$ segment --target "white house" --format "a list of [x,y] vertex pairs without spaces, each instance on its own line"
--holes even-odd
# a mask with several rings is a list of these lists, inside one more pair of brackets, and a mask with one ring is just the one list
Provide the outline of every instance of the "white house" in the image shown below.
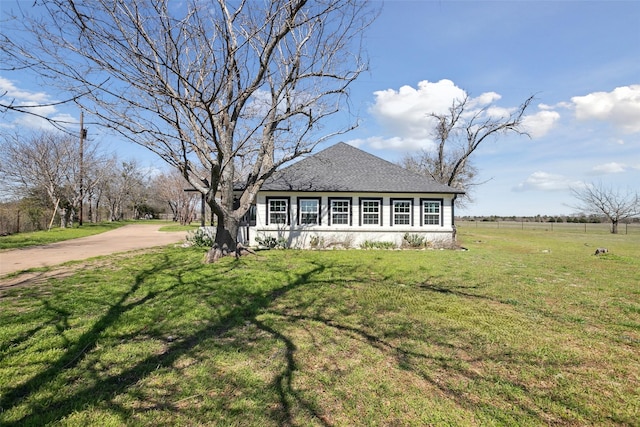
[[435,245],[451,244],[455,240],[454,207],[455,197],[463,192],[407,170],[399,166],[344,143],[338,143],[277,172],[264,183],[242,229],[241,234],[245,244],[255,245],[257,236],[262,239],[269,237],[285,240],[289,246],[298,248],[339,246],[348,247],[359,247],[364,242],[392,242],[397,246],[402,246],[404,235],[420,236]]

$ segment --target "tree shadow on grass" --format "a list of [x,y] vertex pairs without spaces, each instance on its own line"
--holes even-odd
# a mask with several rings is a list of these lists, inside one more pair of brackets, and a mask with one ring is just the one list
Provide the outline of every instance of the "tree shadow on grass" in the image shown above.
[[470,285],[464,285],[450,281],[434,280],[427,280],[417,286],[423,290],[446,295],[453,295],[468,298],[474,298],[493,301],[497,301],[496,299],[484,294],[479,294],[472,292],[478,290],[479,288],[478,284]]
[[[335,331],[333,336],[356,340],[371,347],[381,354],[394,360],[397,368],[414,374],[439,391],[451,401],[472,413],[483,413],[495,422],[507,425],[515,423],[520,418],[540,424],[548,424],[551,419],[561,423],[572,422],[545,412],[545,408],[536,403],[537,398],[543,401],[550,399],[581,418],[588,419],[593,415],[587,407],[553,393],[548,395],[546,390],[538,390],[514,377],[499,377],[494,373],[485,373],[471,367],[477,362],[482,363],[488,356],[500,364],[512,366],[516,372],[526,366],[536,366],[539,362],[534,355],[516,354],[506,349],[489,354],[471,351],[471,358],[467,358],[463,361],[456,359],[455,351],[445,355],[439,352],[429,353],[418,351],[403,347],[402,343],[393,342],[364,327],[347,325],[329,318],[316,315],[293,314],[286,311],[268,311],[278,317],[291,324],[312,323],[321,324]],[[499,384],[494,397],[491,401],[476,397],[472,391],[463,393],[459,387],[453,387],[451,380],[485,385],[479,387],[494,387]],[[560,372],[575,366],[570,362],[557,362],[553,368]],[[470,352],[468,347],[453,348],[463,353]],[[443,333],[442,330],[434,333],[433,342],[440,342],[435,336]],[[292,343],[292,349],[287,351],[287,356],[292,359],[294,348]],[[510,390],[507,394],[501,394],[500,388]],[[451,329],[448,333],[454,336],[457,332]],[[289,375],[296,369],[292,368],[287,371]],[[529,396],[525,399],[516,396]]]
[[[570,402],[560,395],[548,395],[515,378],[484,373],[468,366],[489,357],[516,370],[536,365],[535,355],[514,354],[508,350],[498,349],[492,352],[474,351],[474,338],[463,348],[452,348],[446,353],[426,353],[403,345],[400,337],[390,338],[380,331],[352,321],[348,323],[322,314],[323,306],[335,303],[333,299],[315,295],[295,306],[275,303],[282,298],[296,298],[291,292],[304,285],[333,285],[322,272],[338,268],[327,261],[310,263],[302,272],[290,274],[279,284],[267,291],[251,290],[230,284],[222,287],[227,275],[242,274],[243,260],[205,268],[199,277],[186,279],[191,272],[189,266],[178,268],[166,256],[152,268],[139,272],[131,285],[89,330],[71,344],[55,363],[23,384],[7,391],[0,402],[0,408],[6,411],[29,399],[29,413],[16,421],[4,424],[8,426],[55,423],[87,407],[101,407],[127,421],[148,409],[179,413],[193,396],[188,396],[178,400],[170,399],[180,391],[171,389],[172,385],[162,385],[174,394],[152,398],[137,386],[159,369],[176,370],[181,357],[208,357],[197,348],[204,342],[213,340],[218,348],[230,351],[248,352],[254,338],[237,333],[248,324],[256,327],[249,333],[261,332],[283,346],[274,356],[282,359],[268,385],[274,393],[273,404],[261,420],[270,419],[277,425],[298,425],[302,411],[316,423],[326,426],[331,425],[317,404],[304,397],[309,392],[296,389],[293,379],[299,369],[296,342],[282,327],[272,325],[261,317],[266,314],[278,316],[294,327],[303,329],[310,323],[318,323],[349,339],[355,339],[394,361],[397,368],[411,372],[439,391],[451,401],[473,413],[481,413],[498,423],[511,424],[514,420],[504,405],[512,406],[514,412],[540,424],[550,423],[544,408],[537,405],[536,399],[549,399],[589,420],[589,411],[578,402]],[[73,392],[50,398],[37,397],[38,392],[64,375],[65,371],[79,366],[107,331],[129,312],[144,305],[156,303],[170,293],[192,292],[197,286],[224,302],[225,310],[216,320],[205,320],[190,332],[169,341],[162,353],[143,357],[124,370],[104,376],[90,370],[86,373],[93,376],[92,381]],[[491,390],[495,382],[500,382],[517,394],[533,396],[520,400],[509,394],[498,395],[495,403],[482,400],[471,394],[462,393],[448,382],[448,377],[470,382],[481,383]],[[465,287],[452,288],[445,284],[425,284],[425,290],[465,298],[484,298]],[[148,281],[153,280],[156,275],[172,276],[172,285],[161,291],[151,291],[140,297]],[[455,336],[457,331],[444,328],[438,331],[427,331],[418,338],[438,346],[443,336]],[[129,393],[144,408],[119,403],[114,397]],[[226,380],[238,387],[250,387],[228,373]],[[470,356],[462,364],[454,358],[457,350]],[[223,406],[229,415],[245,418],[229,405]],[[139,338],[140,332],[119,336],[127,341]],[[65,314],[61,312],[60,329],[66,329]],[[567,367],[558,362],[554,369],[561,371]],[[213,302],[207,302],[212,311],[218,309]],[[195,418],[194,424],[212,421]],[[433,372],[447,376],[443,382]],[[222,398],[234,399],[233,394]],[[275,268],[265,263],[265,268]]]
[[277,391],[280,401],[280,407],[283,412],[274,418],[281,425],[295,425],[290,397],[297,403],[306,410],[323,426],[331,426],[322,413],[315,405],[304,398],[301,393],[297,392],[292,383],[294,372],[298,370],[295,360],[296,347],[292,340],[285,335],[275,329],[254,318],[254,324],[261,330],[266,332],[285,345],[285,351],[286,367],[280,374],[276,376],[272,384]]
[[[124,421],[134,415],[135,410],[114,402],[113,397],[128,391],[137,383],[159,369],[172,369],[176,361],[184,355],[189,355],[202,341],[221,338],[231,330],[245,326],[247,322],[254,323],[257,327],[285,345],[286,364],[283,371],[273,381],[272,387],[276,389],[279,399],[280,413],[271,414],[275,421],[283,425],[294,424],[290,400],[291,396],[300,405],[319,418],[312,406],[296,395],[291,383],[292,374],[296,369],[294,354],[296,346],[283,335],[256,320],[256,316],[282,295],[297,287],[309,282],[312,276],[322,272],[326,266],[314,263],[308,271],[293,277],[282,285],[268,293],[252,293],[245,290],[231,291],[227,298],[236,302],[226,314],[214,322],[203,322],[193,333],[170,340],[161,354],[154,354],[137,361],[133,366],[105,377],[89,370],[82,374],[91,376],[90,385],[81,386],[74,392],[40,398],[39,393],[55,382],[65,378],[67,372],[77,367],[95,349],[107,330],[112,327],[126,314],[137,308],[153,302],[168,292],[180,293],[187,290],[182,277],[187,271],[176,270],[166,254],[161,262],[156,262],[152,268],[138,272],[131,285],[90,328],[66,347],[64,353],[46,368],[23,383],[7,390],[0,398],[0,414],[29,401],[27,414],[13,422],[4,422],[4,426],[12,426],[55,423],[75,412],[87,407],[96,406],[108,407],[109,411],[118,413]],[[159,274],[172,275],[175,284],[161,291],[149,291],[142,298],[134,297],[142,290],[147,280]],[[158,402],[153,405],[155,409],[178,411],[180,402]],[[66,319],[69,313],[62,313],[50,306],[48,307],[62,315],[62,322],[55,327],[60,335],[68,326]],[[226,274],[235,269],[239,261],[227,266]],[[222,276],[225,272],[223,268],[218,268],[217,275]],[[135,333],[126,339],[136,337]]]
[[[18,404],[29,395],[35,393],[46,384],[52,381],[65,370],[75,367],[85,354],[94,349],[98,340],[104,332],[118,320],[120,316],[136,307],[144,304],[155,297],[156,293],[148,293],[146,297],[128,303],[129,298],[139,290],[146,278],[159,271],[166,269],[169,265],[169,261],[166,256],[163,262],[150,269],[139,272],[136,276],[134,282],[128,291],[123,293],[120,297],[92,327],[67,347],[62,355],[46,369],[42,371],[24,383],[4,393],[0,402],[0,408],[6,410]],[[53,307],[49,301],[42,302],[47,309],[62,315],[66,319],[70,313]],[[57,324],[56,329],[60,335],[68,326],[68,322],[65,320],[66,326]],[[34,408],[34,412],[38,411],[47,411],[46,407]],[[15,424],[21,424],[28,420],[21,420]],[[64,408],[64,404],[58,406]]]

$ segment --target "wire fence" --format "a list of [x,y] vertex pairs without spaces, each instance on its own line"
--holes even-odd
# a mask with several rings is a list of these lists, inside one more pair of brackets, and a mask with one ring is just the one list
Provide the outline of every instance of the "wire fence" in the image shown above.
[[[612,225],[609,223],[577,223],[555,222],[539,222],[517,221],[473,221],[457,220],[455,225],[459,228],[514,229],[536,231],[559,232],[587,233],[602,234],[611,233]],[[623,223],[618,225],[618,234],[627,234],[640,235],[640,223]]]

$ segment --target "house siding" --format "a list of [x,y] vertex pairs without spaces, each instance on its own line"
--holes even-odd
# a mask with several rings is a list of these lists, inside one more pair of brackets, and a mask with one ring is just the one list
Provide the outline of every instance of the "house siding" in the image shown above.
[[[345,192],[284,192],[271,191],[258,193],[256,203],[256,219],[255,226],[249,226],[243,234],[244,244],[255,245],[257,236],[264,237],[284,238],[291,248],[310,248],[313,241],[321,240],[326,247],[337,246],[359,247],[364,241],[392,242],[401,247],[405,233],[418,234],[425,237],[428,241],[440,244],[453,242],[455,238],[455,230],[453,219],[454,194],[426,193],[367,193]],[[300,225],[298,220],[300,216],[298,210],[300,205],[298,199],[320,199],[320,216],[318,225]],[[269,206],[267,201],[276,199],[288,199],[288,215],[287,224],[270,224],[268,220]],[[349,224],[332,224],[330,217],[330,200],[350,200],[350,217]],[[381,224],[370,225],[362,224],[361,200],[381,200],[380,212]],[[405,225],[393,224],[393,200],[411,200],[411,222]],[[422,200],[441,201],[440,224],[423,224]]]

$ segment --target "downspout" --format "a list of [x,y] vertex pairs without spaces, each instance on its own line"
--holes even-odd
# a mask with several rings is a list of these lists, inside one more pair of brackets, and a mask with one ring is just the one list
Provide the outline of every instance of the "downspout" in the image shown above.
[[201,205],[200,209],[201,219],[201,227],[204,228],[205,226],[206,207],[205,205],[206,203],[205,198],[205,194],[203,193],[201,193]]
[[456,194],[455,193],[452,199],[452,220],[451,222],[453,227],[455,228],[455,200],[456,200],[458,195]]
[[457,231],[455,223],[455,201],[457,197],[457,194],[454,194],[451,204],[452,217],[451,220],[453,232],[452,234],[453,242],[457,242]]

